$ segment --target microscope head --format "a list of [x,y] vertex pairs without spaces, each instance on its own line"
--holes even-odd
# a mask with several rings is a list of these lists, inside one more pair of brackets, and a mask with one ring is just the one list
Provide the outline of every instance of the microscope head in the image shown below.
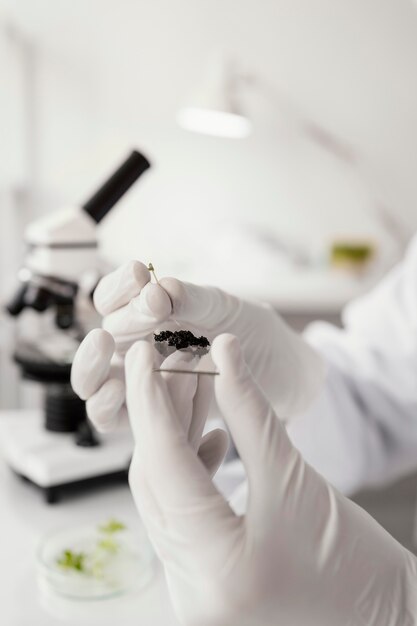
[[61,329],[67,329],[75,325],[75,303],[79,288],[80,281],[86,272],[98,272],[99,266],[97,236],[97,225],[131,186],[150,166],[149,161],[138,151],[134,151],[89,200],[81,206],[65,208],[43,217],[28,225],[25,234],[25,241],[28,250],[25,261],[25,265],[19,272],[19,288],[6,308],[10,315],[19,316],[26,307],[41,313],[52,307],[55,311],[55,325]]

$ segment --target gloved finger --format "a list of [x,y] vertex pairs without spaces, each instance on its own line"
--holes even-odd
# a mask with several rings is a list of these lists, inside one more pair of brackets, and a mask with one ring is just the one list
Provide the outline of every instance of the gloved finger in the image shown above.
[[163,541],[162,537],[167,526],[167,520],[152,491],[149,487],[147,479],[145,475],[143,461],[136,445],[129,469],[129,484],[135,504],[141,519],[147,531],[148,536],[159,559],[163,562],[166,560],[167,554],[163,547]]
[[165,382],[160,374],[153,372],[153,347],[146,342],[140,341],[135,344],[126,355],[126,370],[127,406],[139,453],[149,485],[159,505],[171,519],[181,514],[183,530],[194,535],[198,532],[199,521],[205,524],[209,517],[216,521],[216,528],[219,521],[219,516],[230,515],[231,511],[224,499],[215,488],[205,468],[189,444],[185,433],[176,413]]
[[[214,387],[212,377],[205,376],[177,374],[171,372],[162,375],[166,383],[178,417],[179,417],[193,449],[197,450],[200,444],[213,394]],[[162,369],[174,369],[193,370],[200,367],[200,360],[187,351],[176,351],[164,360],[160,367]],[[205,365],[203,369],[208,368],[210,369],[210,365]],[[211,368],[215,367],[211,361]]]
[[[110,432],[115,429],[118,425],[128,421],[127,411],[125,405],[125,388],[124,359],[119,354],[115,353],[111,359],[110,368],[106,380],[98,390],[87,400],[86,409],[89,417],[93,423],[101,433]],[[106,386],[108,381],[113,381],[107,391],[100,391]],[[114,394],[110,391],[115,386]]]
[[115,347],[115,343],[111,335],[107,332],[101,329],[94,329],[86,336],[80,345],[74,358],[71,371],[71,383],[74,391],[81,399],[86,400],[95,393],[107,378],[110,370],[111,362]]
[[165,522],[162,510],[157,503],[153,494],[149,487],[144,471],[144,464],[137,446],[135,446],[129,470],[128,481],[137,508],[141,518],[149,530],[152,525],[163,526]]
[[108,432],[116,426],[119,412],[125,401],[125,386],[123,382],[113,378],[109,378],[98,390],[98,391],[88,398],[86,405],[87,415],[99,432]]
[[135,260],[131,260],[112,272],[103,277],[98,284],[94,292],[93,299],[96,310],[103,316],[107,315],[112,312],[125,305],[133,298],[139,294],[144,287],[150,280],[150,272],[144,264]]
[[138,296],[130,300],[129,303],[106,316],[103,320],[103,327],[114,337],[117,350],[121,352],[126,351],[133,342],[150,334],[157,326],[161,322],[168,319],[171,313],[172,308],[170,299],[168,295],[160,285],[152,283],[147,283]]
[[198,455],[206,468],[210,476],[213,477],[222,463],[226,455],[229,443],[229,439],[225,430],[219,429],[214,429],[202,437],[198,451]]
[[254,493],[268,496],[271,478],[276,481],[289,459],[289,455],[293,449],[283,428],[269,403],[253,379],[243,358],[238,339],[232,335],[226,334],[218,336],[214,341],[211,352],[212,357],[220,373],[215,379],[215,394],[220,409],[226,421],[248,475],[251,486],[254,486]]
[[[198,381],[197,376],[179,373],[168,372],[160,374],[164,379],[176,413],[184,429],[184,433],[188,435],[193,413],[193,400],[196,393]],[[191,352],[181,351],[175,351],[162,362],[160,369],[176,369],[188,371],[192,371],[196,363],[196,358]]]
[[237,487],[231,495],[229,499],[230,506],[237,515],[244,515],[247,510],[249,489],[248,488],[248,482],[249,481],[245,480]]
[[120,353],[115,352],[111,360],[110,369],[108,376],[108,378],[114,378],[119,380],[124,383],[125,379],[124,366],[124,357],[119,354]]
[[191,423],[189,428],[188,437],[191,446],[194,450],[198,449],[206,422],[212,400],[213,399],[214,385],[213,377],[202,375],[197,377],[198,381],[197,389],[193,401],[193,411]]
[[224,328],[228,325],[226,317],[230,317],[230,312],[236,310],[233,304],[239,301],[233,296],[228,294],[217,288],[204,286],[200,286],[189,283],[183,282],[171,277],[165,277],[160,280],[160,285],[165,290],[169,297],[172,304],[172,316],[176,319],[191,323],[208,331],[214,330],[219,327]]

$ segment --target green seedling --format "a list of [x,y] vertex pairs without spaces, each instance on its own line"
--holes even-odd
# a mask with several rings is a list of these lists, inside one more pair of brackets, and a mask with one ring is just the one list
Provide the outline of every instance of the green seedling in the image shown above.
[[61,567],[67,570],[74,570],[78,572],[85,572],[85,561],[86,555],[81,552],[78,553],[69,549],[65,549],[62,554],[57,560],[57,564]]

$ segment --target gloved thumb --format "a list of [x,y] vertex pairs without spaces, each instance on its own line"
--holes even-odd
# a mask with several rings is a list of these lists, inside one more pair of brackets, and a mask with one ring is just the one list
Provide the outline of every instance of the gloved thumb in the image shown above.
[[295,450],[292,446],[284,429],[266,398],[255,382],[243,357],[238,339],[229,333],[217,336],[212,345],[211,355],[219,371],[215,381],[215,393],[218,405],[228,426],[247,473],[252,494],[263,499],[271,505],[271,484],[282,476]]
[[198,456],[203,463],[211,477],[213,477],[219,468],[224,459],[228,449],[229,441],[227,433],[222,429],[215,429],[203,435],[198,451]]

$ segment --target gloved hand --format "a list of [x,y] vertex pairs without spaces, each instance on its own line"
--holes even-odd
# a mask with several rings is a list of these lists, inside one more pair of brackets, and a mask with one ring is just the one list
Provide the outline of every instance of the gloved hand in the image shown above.
[[[190,446],[196,451],[210,474],[214,475],[225,457],[228,445],[228,434],[222,429],[215,429],[202,436],[213,394],[213,377],[188,374],[184,375],[167,372],[162,374],[175,409],[182,417],[182,421]],[[107,432],[115,426],[114,407],[118,406],[121,412],[125,399],[125,384],[110,372],[110,363],[114,350],[114,340],[108,332],[102,329],[95,329],[88,335],[89,339],[78,353],[76,358],[88,359],[87,351],[91,348],[90,370],[88,380],[84,381],[84,388],[87,398],[87,414],[95,416],[95,425],[100,432]],[[167,369],[194,370],[198,360],[190,353],[178,351],[173,353],[160,363],[161,359],[154,353],[154,358],[158,360],[158,366]],[[107,368],[100,369],[98,359],[104,355]],[[74,389],[78,393],[79,385],[75,383]],[[118,369],[117,376],[123,370]]]
[[139,339],[147,337],[157,328],[179,328],[170,324],[174,319],[181,327],[206,336],[211,340],[220,333],[231,332],[239,338],[247,362],[256,380],[282,418],[288,418],[306,409],[322,382],[324,370],[320,356],[290,329],[271,307],[245,302],[216,288],[198,286],[178,281],[174,278],[163,278],[157,283],[150,282],[150,273],[145,265],[137,261],[131,261],[103,278],[95,290],[94,301],[97,311],[104,316],[103,326],[114,338],[115,344],[94,335],[88,335],[81,346],[73,363],[72,382],[75,391],[88,402],[87,408],[90,419],[105,428],[104,412],[111,425],[123,405],[124,355],[130,346]]
[[417,577],[415,557],[399,544],[364,511],[336,491],[306,463],[290,442],[282,425],[252,377],[242,355],[237,338],[224,334],[214,341],[211,354],[220,373],[215,380],[215,394],[248,474],[249,496],[246,516],[237,516],[215,488],[206,469],[189,443],[183,421],[184,409],[192,400],[192,389],[184,390],[181,411],[162,375],[153,372],[154,352],[148,342],[137,342],[126,355],[127,406],[136,441],[135,451],[130,471],[130,485],[137,506],[164,567],[174,607],[182,624],[189,626],[407,626],[417,623]]

